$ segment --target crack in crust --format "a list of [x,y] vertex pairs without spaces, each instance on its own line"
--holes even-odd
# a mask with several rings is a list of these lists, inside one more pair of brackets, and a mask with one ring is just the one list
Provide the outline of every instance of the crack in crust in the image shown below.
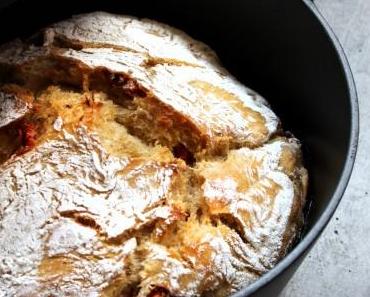
[[[113,31],[109,34],[102,36],[101,31],[106,29],[107,24],[102,28],[96,28],[97,24],[89,18],[75,18],[76,23],[66,21],[46,30],[46,46],[40,48],[31,46],[22,51],[12,50],[10,45],[0,57],[0,62],[14,69],[16,79],[22,81],[31,79],[33,85],[42,80],[46,73],[50,81],[81,87],[85,90],[89,88],[113,92],[116,97],[125,98],[125,104],[130,104],[129,112],[120,118],[131,132],[149,143],[160,143],[171,148],[181,144],[200,159],[205,156],[226,155],[229,149],[243,146],[256,147],[261,145],[279,130],[279,123],[277,118],[267,106],[264,100],[238,82],[217,63],[208,63],[209,52],[188,37],[167,31],[170,39],[162,39],[160,49],[172,43],[174,53],[168,47],[165,52],[179,54],[178,49],[187,53],[185,61],[161,54],[148,58],[149,46],[146,39],[141,39],[135,34],[135,40],[132,32],[138,32],[138,27],[143,30],[143,37],[149,34],[138,21],[132,29],[122,18],[122,26],[127,29],[115,28],[118,32]],[[126,42],[133,48],[140,48],[134,51],[118,51],[108,43],[104,45],[103,41],[116,33],[119,37],[117,43]],[[74,43],[80,39],[80,48],[56,48],[60,43],[59,38],[60,34]],[[94,40],[99,46],[91,46],[88,41]],[[96,23],[101,22],[107,16],[103,15]],[[160,45],[155,45],[152,50],[158,49]],[[154,31],[151,24],[149,32]],[[135,99],[128,103],[126,99]],[[183,43],[187,38],[188,44]]]
[[16,41],[0,47],[0,61],[2,86],[0,90],[0,162],[4,162],[0,168],[0,288],[8,296],[135,296],[139,297],[202,296],[226,296],[251,283],[274,266],[289,250],[301,227],[307,184],[307,173],[302,164],[299,141],[292,137],[276,137],[281,134],[279,121],[264,99],[238,82],[220,65],[216,56],[209,48],[180,31],[154,21],[98,12],[78,16],[50,26],[29,42],[37,40],[37,45]]

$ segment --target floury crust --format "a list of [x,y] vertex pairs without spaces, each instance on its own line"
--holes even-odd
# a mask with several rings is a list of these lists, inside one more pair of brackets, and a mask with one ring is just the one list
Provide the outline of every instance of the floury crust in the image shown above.
[[3,143],[15,138],[17,146],[8,151],[0,145],[3,162],[0,173],[0,296],[157,296],[226,296],[253,282],[270,269],[288,252],[302,225],[307,183],[307,173],[302,164],[299,141],[292,137],[286,137],[280,127],[279,121],[264,99],[240,83],[221,67],[216,56],[208,47],[173,28],[153,21],[98,12],[77,16],[43,29],[44,43],[41,47],[15,40],[0,49],[0,63],[7,80],[3,82],[0,95],[0,136]]

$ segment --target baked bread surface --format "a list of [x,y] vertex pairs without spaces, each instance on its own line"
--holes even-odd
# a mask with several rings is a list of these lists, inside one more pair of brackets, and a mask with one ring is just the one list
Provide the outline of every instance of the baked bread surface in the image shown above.
[[40,34],[44,44],[35,44],[32,39],[5,44],[0,49],[0,296],[141,296],[227,296],[252,283],[284,257],[298,236],[303,223],[303,214],[307,185],[307,171],[303,168],[299,140],[285,135],[276,116],[263,98],[240,83],[223,68],[212,50],[178,30],[155,21],[99,12],[76,16],[45,28]]

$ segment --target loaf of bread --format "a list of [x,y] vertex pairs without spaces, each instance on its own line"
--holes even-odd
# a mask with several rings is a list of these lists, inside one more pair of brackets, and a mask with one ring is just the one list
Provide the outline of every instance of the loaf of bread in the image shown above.
[[16,40],[0,47],[0,297],[52,296],[153,297],[227,296],[252,283],[271,268],[288,253],[301,230],[307,185],[307,172],[303,166],[299,141],[282,130],[280,122],[263,98],[240,83],[221,66],[215,53],[206,46],[178,30],[154,21],[99,12],[76,16],[50,26],[27,40]]

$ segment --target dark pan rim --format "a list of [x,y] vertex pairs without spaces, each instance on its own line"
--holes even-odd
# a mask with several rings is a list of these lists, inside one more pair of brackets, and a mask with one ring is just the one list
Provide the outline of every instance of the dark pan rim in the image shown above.
[[261,288],[265,286],[282,273],[301,256],[303,255],[318,238],[332,217],[342,198],[348,184],[353,168],[357,152],[359,131],[359,111],[357,94],[352,72],[349,65],[347,58],[341,45],[337,37],[326,20],[311,0],[302,0],[303,3],[316,18],[318,20],[335,49],[347,83],[347,90],[350,101],[351,124],[348,151],[345,165],[335,191],[330,200],[329,204],[308,233],[304,237],[298,245],[282,260],[271,270],[249,286],[232,295],[232,297],[243,297],[251,295]]

